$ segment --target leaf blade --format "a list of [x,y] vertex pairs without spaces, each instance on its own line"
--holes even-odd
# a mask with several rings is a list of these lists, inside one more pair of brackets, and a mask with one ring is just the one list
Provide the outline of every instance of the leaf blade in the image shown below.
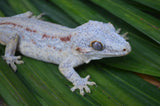
[[131,7],[133,6],[128,5],[124,2],[119,0],[99,0],[101,1],[97,0],[90,0],[93,2],[102,7],[116,16],[120,18],[131,25],[132,26],[138,30],[142,32],[149,37],[158,43],[160,43],[160,34],[159,36],[160,30],[160,21],[155,18],[148,15],[140,11],[135,8]]
[[151,0],[140,0],[142,1],[138,0],[133,0],[131,1],[135,1],[142,4],[152,8],[156,10],[160,11],[160,1],[159,0],[155,0],[154,2]]

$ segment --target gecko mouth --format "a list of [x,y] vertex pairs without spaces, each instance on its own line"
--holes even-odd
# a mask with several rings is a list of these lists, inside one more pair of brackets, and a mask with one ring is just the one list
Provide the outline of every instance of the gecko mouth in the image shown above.
[[130,51],[120,51],[114,52],[116,51],[109,52],[105,52],[103,51],[102,53],[94,54],[89,54],[87,55],[92,57],[92,59],[99,59],[107,57],[117,57],[124,56],[130,53]]
[[[121,50],[117,51],[119,50],[113,50],[109,52],[105,51],[104,55],[111,56],[124,56],[130,53],[131,51],[131,45],[130,47],[129,42],[126,47]],[[106,54],[105,55],[105,53],[106,53]]]
[[126,48],[122,48],[121,50],[107,50],[107,49],[103,51],[101,52],[103,53],[99,53],[104,57],[115,57],[124,56],[130,53],[131,51],[131,47],[129,43],[126,44],[128,45],[124,47]]
[[108,56],[124,56],[130,53],[131,52],[125,51],[121,51],[123,52],[113,52],[105,54]]

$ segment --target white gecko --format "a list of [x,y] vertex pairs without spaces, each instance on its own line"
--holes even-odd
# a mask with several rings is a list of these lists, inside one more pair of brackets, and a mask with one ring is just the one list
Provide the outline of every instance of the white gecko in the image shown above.
[[22,54],[29,57],[43,61],[52,63],[59,64],[59,69],[62,74],[71,82],[72,82],[74,86],[71,90],[72,92],[79,88],[80,94],[83,95],[85,94],[84,89],[87,93],[91,93],[88,85],[94,85],[97,83],[88,81],[89,75],[85,78],[81,78],[78,74],[73,68],[84,63],[88,63],[92,60],[95,60],[107,57],[115,57],[120,56],[127,55],[131,50],[130,44],[126,41],[124,37],[127,34],[119,35],[120,29],[115,30],[114,26],[110,23],[106,23],[95,21],[90,21],[78,27],[74,28],[70,28],[63,26],[40,20],[41,15],[36,17],[32,16],[32,12],[28,12],[10,17],[0,17],[0,43],[6,46],[5,50],[5,54],[3,58],[11,67],[14,71],[18,70],[15,64],[19,64],[23,63],[20,56],[15,56],[16,49]]

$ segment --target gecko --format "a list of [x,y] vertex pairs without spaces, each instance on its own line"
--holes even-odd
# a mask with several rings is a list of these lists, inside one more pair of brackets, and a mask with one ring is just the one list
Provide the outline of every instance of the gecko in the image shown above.
[[11,68],[15,71],[17,70],[16,64],[21,64],[25,63],[21,60],[21,56],[15,56],[15,52],[18,51],[23,55],[39,60],[59,65],[58,69],[65,78],[70,81],[74,85],[71,89],[72,92],[79,89],[81,95],[92,92],[88,86],[89,85],[91,86],[96,84],[95,82],[89,81],[90,76],[88,74],[85,78],[81,78],[74,68],[84,63],[88,63],[92,60],[96,60],[104,58],[123,56],[128,54],[131,50],[131,47],[128,41],[126,41],[126,33],[120,36],[120,28],[116,30],[114,26],[110,23],[111,22],[107,23],[96,21],[91,20],[75,28],[71,28],[57,24],[52,23],[44,21],[40,19],[42,15],[34,16],[32,12],[28,11],[27,12],[9,17],[0,17],[0,44],[5,45],[5,53],[2,57]]

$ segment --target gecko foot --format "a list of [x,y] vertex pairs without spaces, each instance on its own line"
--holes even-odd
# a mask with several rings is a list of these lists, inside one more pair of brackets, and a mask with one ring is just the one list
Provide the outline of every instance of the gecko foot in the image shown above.
[[18,59],[21,59],[21,56],[3,56],[3,59],[6,60],[7,64],[9,64],[15,72],[17,69],[16,64],[15,66],[15,62],[17,64],[21,64],[25,63],[21,60]]
[[76,90],[77,89],[81,90],[80,91],[80,93],[83,97],[84,93],[85,95],[84,88],[86,92],[89,93],[91,92],[89,87],[86,85],[96,85],[96,83],[95,82],[91,82],[87,80],[90,78],[89,74],[86,78],[82,78],[77,80],[73,83],[74,87],[72,88],[71,89],[72,92]]
[[37,16],[33,16],[30,18],[42,19],[40,18],[46,14],[44,13],[42,13]]

